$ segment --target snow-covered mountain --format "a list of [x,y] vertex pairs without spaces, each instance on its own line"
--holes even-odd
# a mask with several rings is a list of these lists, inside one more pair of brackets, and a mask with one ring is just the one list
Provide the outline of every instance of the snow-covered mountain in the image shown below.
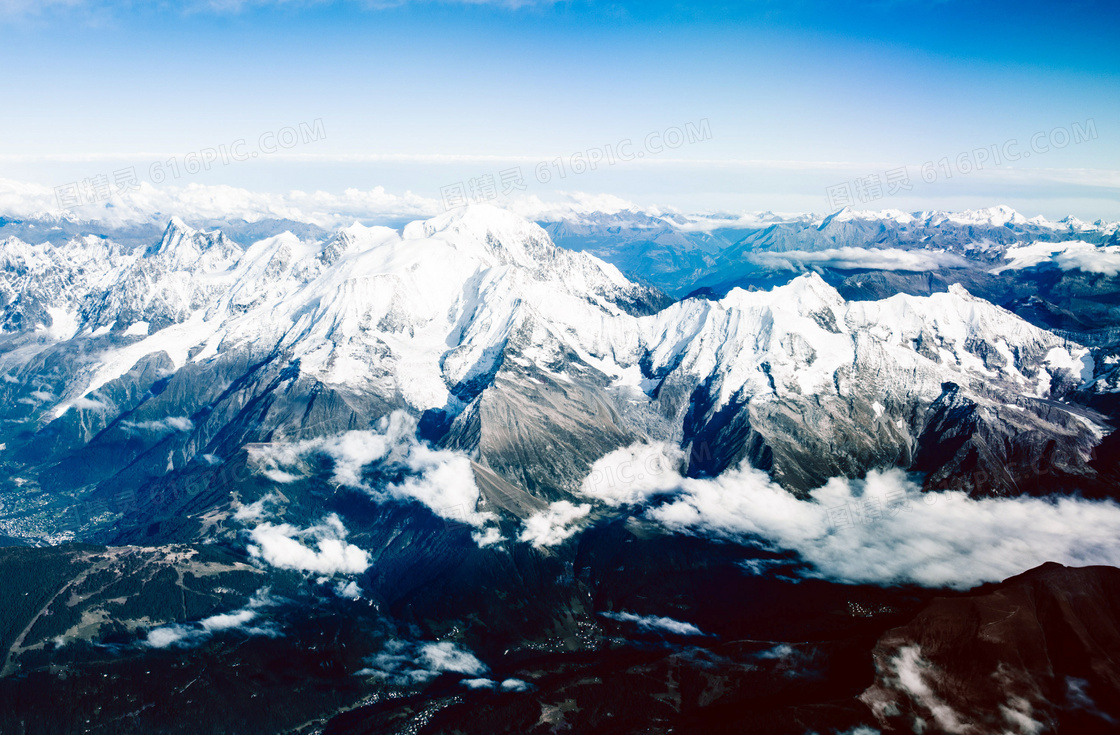
[[638,442],[669,442],[686,452],[688,474],[709,476],[745,460],[768,471],[790,489],[803,492],[831,478],[894,465],[927,471],[929,485],[951,483],[981,494],[1035,492],[1046,482],[1092,483],[1092,451],[1111,427],[1095,412],[1061,401],[1095,376],[1090,352],[956,287],[932,296],[849,302],[817,275],[808,274],[770,292],[734,290],[721,300],[690,299],[674,304],[656,289],[632,283],[614,267],[590,255],[557,248],[541,228],[500,209],[478,206],[394,229],[353,224],[318,242],[283,233],[242,247],[219,232],[199,232],[172,218],[159,242],[130,252],[99,238],[77,238],[59,246],[6,240],[0,249],[5,331],[0,349],[0,391],[6,407],[0,438],[11,466],[45,488],[97,488],[96,492],[180,482],[205,468],[237,460],[247,443],[300,441],[369,427],[396,409],[415,415],[426,438],[471,456],[484,503],[520,517],[544,502],[577,497],[592,463],[612,451]]
[[[895,280],[891,287],[879,289],[879,296],[899,291],[928,293],[929,286],[914,278],[952,268],[959,280],[981,278],[1003,263],[1008,250],[1033,243],[1087,242],[1094,245],[1118,244],[1120,223],[1097,222],[1088,224],[1071,217],[1053,223],[1041,217],[1028,218],[1004,205],[986,209],[955,212],[859,211],[847,208],[823,217],[812,215],[655,215],[638,212],[606,213],[576,213],[542,223],[559,245],[589,251],[619,266],[622,270],[678,296],[700,291],[720,295],[737,286],[773,286],[809,269],[824,273],[838,287],[846,276],[859,271],[886,274]],[[939,281],[936,286],[943,291],[948,283]]]
[[[1095,427],[1100,418],[1072,409],[1051,411],[1052,401],[1092,378],[1094,365],[1086,349],[1072,345],[957,287],[929,297],[897,296],[876,302],[847,302],[817,275],[806,275],[769,292],[733,291],[720,302],[684,301],[648,321],[655,322],[647,354],[652,375],[665,377],[657,388],[657,405],[683,418],[687,441],[712,443],[712,462],[697,465],[713,475],[745,457],[791,487],[807,489],[838,475],[861,475],[868,467],[897,465],[926,469],[929,485],[954,479],[970,489],[1011,493],[1020,491],[1016,475],[1031,476],[1035,459],[1021,461],[1016,453],[1026,448],[1040,449],[1060,435],[1062,466],[1079,473],[1103,429]],[[945,454],[946,431],[961,438],[965,445]]]
[[[1120,385],[1115,365],[1120,353],[1120,340],[1113,325],[1120,319],[1120,223],[1099,221],[1089,224],[1068,216],[1054,223],[1042,217],[1028,218],[1006,206],[961,212],[839,211],[827,216],[770,214],[745,216],[620,213],[576,213],[545,224],[559,245],[592,252],[642,281],[650,283],[677,297],[689,295],[719,298],[736,288],[767,289],[786,284],[803,273],[817,273],[847,300],[878,300],[898,294],[927,295],[946,292],[954,284],[961,284],[971,293],[1009,310],[1033,324],[1094,347],[1097,364],[1114,366],[1105,381],[1114,388]],[[688,246],[664,244],[684,239]]]

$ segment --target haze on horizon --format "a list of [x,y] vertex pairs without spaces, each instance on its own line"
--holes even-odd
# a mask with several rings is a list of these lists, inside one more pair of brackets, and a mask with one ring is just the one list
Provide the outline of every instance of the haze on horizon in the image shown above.
[[[608,195],[642,206],[698,211],[829,211],[846,202],[860,209],[957,210],[1006,204],[1029,216],[1120,219],[1119,52],[1114,41],[1120,7],[1101,1],[967,4],[958,0],[864,0],[838,5],[817,0],[702,4],[502,1],[430,2],[352,2],[324,0],[218,0],[146,4],[108,0],[10,0],[0,3],[0,60],[16,73],[5,81],[15,112],[0,122],[0,178],[52,188],[133,167],[141,180],[158,186],[225,185],[267,192],[385,188],[391,195],[445,201],[448,188],[491,177],[501,191],[502,173],[520,168],[524,186],[511,191],[548,200],[567,192]],[[233,161],[226,152],[197,171],[183,170],[157,181],[151,167],[205,151],[229,150],[240,139],[254,155]],[[266,151],[261,137],[303,125],[322,131],[314,139]],[[707,131],[675,146],[675,131]],[[618,155],[629,140],[631,156]]]

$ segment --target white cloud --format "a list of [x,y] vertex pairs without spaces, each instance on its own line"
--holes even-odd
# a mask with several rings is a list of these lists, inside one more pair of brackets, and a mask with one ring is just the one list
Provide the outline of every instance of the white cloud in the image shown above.
[[[1112,502],[1094,502],[1071,498],[1042,499],[1029,497],[976,500],[955,492],[925,493],[901,471],[871,472],[862,482],[836,478],[801,500],[752,467],[731,470],[712,480],[680,477],[681,452],[665,444],[634,445],[611,453],[597,461],[583,483],[580,493],[609,506],[649,504],[657,495],[670,498],[645,510],[645,516],[677,532],[749,541],[761,540],[777,548],[796,551],[813,568],[803,573],[850,583],[905,584],[967,588],[984,582],[999,581],[1049,560],[1069,564],[1120,564],[1120,507]],[[520,539],[541,547],[560,543],[580,530],[574,522],[590,511],[569,504],[558,504],[527,520]]]
[[[291,191],[283,194],[256,192],[225,185],[190,184],[184,187],[157,187],[143,181],[136,190],[115,194],[108,208],[102,204],[83,205],[69,210],[77,219],[94,221],[110,226],[141,222],[166,223],[166,213],[172,212],[186,221],[239,218],[252,222],[272,218],[306,222],[328,228],[352,224],[355,219],[379,219],[387,217],[429,217],[441,211],[439,201],[411,194],[393,195],[380,186],[369,190],[347,189],[340,193]],[[59,212],[54,189],[40,185],[0,179],[0,214],[25,218]],[[149,158],[158,159],[162,154],[152,154]]]
[[1037,720],[1033,716],[1033,705],[1026,699],[1022,697],[1010,696],[1006,704],[999,705],[1000,712],[1010,729],[1006,732],[1016,735],[1038,735],[1048,729],[1046,724]]
[[530,516],[524,522],[524,527],[519,536],[520,541],[529,543],[538,548],[557,545],[575,534],[579,529],[577,522],[589,515],[592,506],[588,504],[576,505],[568,501],[558,501],[551,504],[546,510]]
[[522,680],[512,678],[501,681],[500,690],[507,692],[524,692],[529,691],[533,688],[531,684]]
[[[717,229],[762,229],[774,224],[790,222],[809,222],[813,216],[805,213],[788,213],[766,212],[731,214],[725,213],[705,215],[671,212],[665,212],[672,215],[674,229],[683,232],[698,232],[709,233]],[[655,214],[655,208],[651,208],[646,210],[650,214]]]
[[180,626],[166,626],[149,631],[146,641],[146,645],[153,648],[165,648],[175,645],[193,645],[202,640],[201,632],[196,630]]
[[1092,251],[1084,250],[1073,250],[1064,252],[1056,257],[1056,264],[1064,271],[1075,270],[1115,277],[1120,271],[1120,247],[1113,246],[1098,248]]
[[460,683],[468,688],[477,690],[482,689],[493,689],[498,686],[498,682],[487,678],[477,678],[473,679],[463,679]]
[[196,623],[174,624],[154,628],[149,631],[143,644],[151,648],[190,647],[203,643],[216,633],[232,630],[239,630],[247,635],[275,637],[280,634],[273,624],[249,625],[259,618],[259,610],[274,604],[265,591],[253,596],[245,607],[230,613],[217,614],[201,620]]
[[216,615],[205,619],[200,622],[201,627],[208,632],[222,631],[240,627],[256,618],[256,612],[252,610],[246,609],[233,613]]
[[249,552],[274,567],[331,575],[336,574],[357,574],[365,571],[371,565],[368,552],[345,541],[348,533],[337,514],[330,514],[319,524],[306,529],[300,529],[288,524],[275,525],[269,522],[260,524],[249,532],[254,545],[249,545]]
[[1083,241],[1069,241],[1065,242],[1036,242],[1008,249],[1005,254],[1005,264],[991,270],[994,275],[1010,270],[1020,270],[1048,264],[1056,266],[1064,271],[1077,270],[1114,277],[1120,274],[1120,246],[1099,246]]
[[678,447],[664,443],[640,443],[613,451],[596,461],[581,486],[581,493],[612,506],[641,503],[654,495],[675,490],[679,485],[679,469],[683,466],[684,454]]
[[[389,485],[386,491],[395,498],[417,500],[432,509],[436,514],[451,520],[461,520],[478,527],[497,519],[493,514],[475,511],[479,496],[479,492],[469,458],[461,453],[444,450],[434,450],[422,443],[414,442],[408,445],[408,454],[403,460],[413,474],[405,478],[402,482]],[[462,514],[454,509],[463,509]]]
[[240,521],[253,521],[260,520],[271,514],[271,506],[280,503],[280,497],[274,493],[269,492],[253,503],[246,505],[240,505],[234,513],[234,519]]
[[358,600],[362,597],[360,588],[355,581],[344,581],[339,582],[335,587],[335,592],[341,597],[352,600]]
[[369,431],[350,431],[318,441],[318,451],[329,456],[333,461],[333,482],[351,487],[364,487],[361,475],[363,467],[385,459],[395,444],[407,443],[410,437],[401,425],[407,420],[405,414],[396,413],[391,417],[388,434],[379,434]]
[[[918,706],[924,715],[932,719],[940,732],[961,733],[973,731],[972,726],[939,697],[930,683],[938,677],[931,663],[922,658],[920,647],[915,645],[901,647],[897,654],[889,660],[880,672],[881,681],[884,688],[897,690]],[[881,701],[879,697],[865,694],[864,699],[879,717],[891,706],[889,702]]]
[[57,399],[51,391],[41,390],[37,390],[30,393],[28,397],[18,399],[18,403],[34,406],[37,406],[43,403],[51,402]]
[[[351,431],[330,437],[313,439],[289,444],[276,443],[249,448],[249,456],[253,466],[275,482],[291,482],[307,475],[310,471],[303,458],[315,454],[325,455],[333,461],[333,482],[367,492],[380,501],[392,499],[419,502],[444,519],[466,523],[478,529],[473,537],[480,547],[503,541],[494,523],[497,519],[494,513],[476,511],[480,497],[470,460],[464,453],[434,448],[416,438],[416,419],[402,411],[397,411],[379,421],[378,431]],[[364,481],[362,472],[378,463],[401,470],[402,480],[375,488]]]
[[[368,190],[346,189],[342,193],[292,190],[286,193],[262,193],[225,185],[156,186],[143,181],[138,189],[114,195],[110,207],[94,204],[69,209],[74,217],[113,226],[142,222],[166,225],[166,213],[172,212],[188,222],[242,218],[252,223],[264,219],[287,219],[330,228],[349,225],[356,221],[433,217],[445,211],[441,201],[410,193],[394,194],[379,186]],[[611,195],[575,191],[551,193],[547,201],[534,194],[498,199],[492,203],[533,221],[555,221],[598,212],[613,214],[626,211],[640,211],[655,216],[661,211],[655,207],[643,209],[633,202]],[[51,213],[60,214],[54,189],[37,184],[0,179],[0,215],[27,218]],[[302,161],[357,163],[410,162],[425,164],[481,163],[486,164],[518,162],[532,164],[542,159],[538,156],[414,155],[400,154],[378,155],[349,154],[345,156],[294,154]],[[120,162],[120,155],[91,155],[87,156],[46,157],[50,160]],[[729,225],[740,220],[714,220],[700,219],[694,228],[705,229]],[[144,160],[162,160],[178,153],[173,151],[147,153]],[[41,159],[7,155],[0,160],[23,162]],[[746,214],[744,223],[758,224],[759,219]],[[271,158],[285,158],[279,152]]]
[[795,250],[779,252],[760,252],[747,255],[750,261],[763,267],[788,270],[799,270],[808,266],[815,266],[842,269],[859,269],[901,271],[924,271],[947,267],[959,267],[967,264],[961,257],[946,253],[890,248],[879,249],[873,248],[843,247],[814,251]]
[[497,526],[489,526],[472,532],[472,540],[481,548],[493,545],[501,542],[505,540]]
[[907,584],[964,588],[1004,579],[1051,560],[1070,565],[1106,564],[1120,566],[1120,506],[1113,502],[1096,502],[1067,497],[1053,499],[1025,497],[975,500],[960,492],[925,493],[901,471],[871,472],[864,482],[835,478],[802,501],[753,468],[741,468],[712,479],[682,478],[676,499],[647,511],[645,515],[676,531],[736,539],[761,538],[776,547],[797,551],[813,568],[808,574],[850,583]]
[[468,688],[476,690],[484,689],[515,693],[526,692],[533,689],[532,685],[522,680],[513,678],[508,679],[498,682],[487,678],[464,679],[460,683]]
[[86,410],[108,410],[109,406],[101,401],[83,396],[71,400],[70,406],[74,408]]
[[306,476],[309,470],[302,457],[321,445],[323,439],[292,443],[284,443],[276,442],[265,444],[249,445],[247,449],[248,460],[252,467],[274,482],[281,484],[294,482]]
[[194,427],[192,420],[187,417],[167,417],[163,419],[132,422],[134,421],[121,421],[120,427],[130,434],[143,433],[149,433],[160,434],[178,432],[190,432]]
[[[590,194],[582,192],[555,192],[559,200],[545,201],[536,195],[523,195],[500,201],[502,206],[524,218],[534,221],[556,221],[568,219],[578,215],[584,215],[599,212],[609,214],[614,214],[625,211],[637,210],[639,206],[632,202],[609,194]],[[533,163],[534,158],[525,162]]]
[[390,641],[382,652],[369,659],[367,667],[357,672],[356,675],[378,677],[396,686],[409,686],[427,683],[444,673],[457,673],[477,679],[490,669],[471,653],[448,641],[421,643],[410,643],[402,641]]
[[700,629],[692,624],[667,617],[648,615],[650,616],[642,616],[631,613],[621,612],[603,612],[601,616],[620,622],[633,623],[639,629],[643,631],[653,631],[658,630],[684,636],[695,636],[704,635]]

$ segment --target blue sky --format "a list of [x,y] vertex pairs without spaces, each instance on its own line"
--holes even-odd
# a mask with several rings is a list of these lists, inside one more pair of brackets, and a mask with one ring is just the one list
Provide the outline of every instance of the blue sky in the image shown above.
[[[326,138],[181,178],[175,183],[227,184],[265,191],[368,188],[440,198],[442,187],[521,165],[531,192],[545,198],[558,190],[611,194],[639,203],[695,210],[828,210],[839,185],[856,190],[856,180],[905,168],[912,187],[889,196],[868,196],[862,207],[914,209],[983,207],[1005,202],[1030,215],[1120,218],[1120,3],[960,2],[956,0],[757,1],[740,3],[336,2],[319,1],[101,2],[97,0],[0,0],[0,57],[8,106],[0,122],[0,177],[52,186],[131,164],[147,175],[151,163],[244,139],[254,149],[261,134],[320,120]],[[639,151],[647,134],[704,122],[711,138],[542,183],[532,175],[536,162],[571,164],[571,155],[630,139]],[[976,148],[1034,153],[976,171]],[[1060,147],[1064,135],[1076,124],[1096,136]]]

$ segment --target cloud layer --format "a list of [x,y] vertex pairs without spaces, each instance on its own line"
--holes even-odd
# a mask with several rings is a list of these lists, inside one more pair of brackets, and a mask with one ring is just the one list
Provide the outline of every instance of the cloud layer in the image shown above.
[[[412,194],[393,195],[380,186],[369,190],[347,189],[340,193],[292,191],[282,194],[255,192],[226,185],[191,184],[183,187],[157,187],[143,181],[137,189],[115,195],[109,203],[86,204],[69,210],[76,218],[98,222],[111,226],[142,222],[165,223],[169,211],[188,221],[217,220],[238,217],[253,222],[265,219],[287,219],[329,227],[349,225],[356,219],[382,219],[388,217],[429,217],[441,211],[437,201]],[[39,185],[0,179],[0,212],[7,216],[28,217],[61,212],[54,189]]]
[[485,689],[494,691],[511,692],[518,693],[532,690],[532,685],[522,680],[513,678],[506,679],[500,682],[485,678],[478,678],[474,679],[466,679],[461,682],[465,687],[475,690]]
[[1054,243],[1038,242],[1009,249],[1005,255],[1006,264],[991,270],[997,274],[1009,270],[1019,270],[1045,265],[1055,266],[1064,271],[1079,270],[1083,272],[1098,274],[1114,277],[1120,274],[1120,246],[1099,246],[1082,241],[1069,241]]
[[[848,583],[901,584],[963,588],[1004,579],[1051,560],[1070,565],[1104,564],[1120,565],[1120,506],[1113,502],[1094,502],[1070,497],[1050,498],[1025,497],[975,500],[960,492],[922,493],[919,485],[898,469],[871,473],[863,480],[833,479],[806,499],[798,499],[760,471],[749,467],[732,470],[712,479],[681,478],[675,471],[644,473],[635,468],[672,467],[673,453],[658,445],[617,452],[597,464],[584,486],[584,494],[608,505],[638,504],[654,496],[662,498],[642,511],[644,517],[676,532],[766,545],[773,548],[796,551],[812,568],[803,573]],[[616,469],[630,461],[629,483],[621,479]],[[551,527],[531,534],[534,539],[555,538]],[[614,484],[605,481],[608,466],[616,468]],[[649,459],[660,452],[665,460]]]
[[967,264],[964,260],[951,254],[928,251],[848,247],[813,251],[794,250],[781,252],[762,252],[749,254],[748,259],[757,265],[778,270],[800,270],[812,266],[849,270],[859,269],[921,272],[946,267],[959,267]]

